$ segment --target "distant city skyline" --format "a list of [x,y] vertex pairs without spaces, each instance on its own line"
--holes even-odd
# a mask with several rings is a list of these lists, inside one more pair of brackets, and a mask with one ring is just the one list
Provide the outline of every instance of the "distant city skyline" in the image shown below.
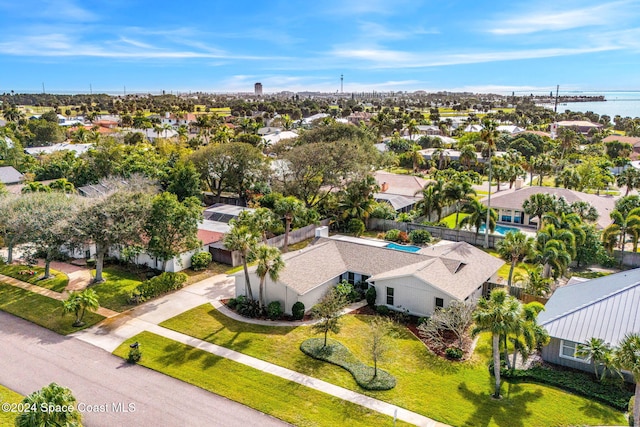
[[195,0],[185,5],[165,2],[46,0],[0,1],[0,64],[0,92],[41,92],[43,83],[47,92],[117,93],[130,92],[254,92],[254,83],[262,82],[264,94],[286,91],[317,91],[346,92],[438,90],[501,93],[549,93],[559,83],[562,91],[581,90],[587,91],[640,90],[640,0],[586,1],[473,2],[469,1],[432,2],[405,0],[362,0],[310,2],[277,0],[266,3],[243,0],[231,4]]

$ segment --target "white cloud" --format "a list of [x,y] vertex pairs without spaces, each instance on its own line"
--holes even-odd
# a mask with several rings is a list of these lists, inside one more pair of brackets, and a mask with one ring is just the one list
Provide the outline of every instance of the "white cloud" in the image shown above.
[[536,12],[524,11],[521,16],[513,18],[507,18],[493,25],[488,32],[498,35],[506,35],[527,34],[544,31],[558,31],[591,26],[613,25],[617,20],[629,13],[628,9],[630,1],[619,1],[571,10],[559,10],[536,5]]
[[421,27],[414,28],[392,29],[375,22],[363,22],[358,25],[362,39],[375,40],[400,40],[428,34],[439,34],[438,30],[434,29],[425,29]]

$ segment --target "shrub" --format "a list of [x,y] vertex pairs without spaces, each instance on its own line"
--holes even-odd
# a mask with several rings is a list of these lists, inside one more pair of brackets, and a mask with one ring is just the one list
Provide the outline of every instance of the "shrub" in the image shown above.
[[409,239],[413,245],[414,244],[419,245],[423,244],[428,243],[430,242],[432,237],[430,233],[426,230],[425,230],[415,229],[417,230],[412,230],[408,235]]
[[376,311],[379,315],[383,315],[384,316],[389,315],[390,311],[389,307],[388,307],[385,305],[379,305],[377,306],[376,307]]
[[406,308],[405,310],[399,311],[394,310],[392,314],[395,321],[401,324],[408,324],[410,320],[410,316],[409,312]]
[[445,350],[445,354],[448,359],[455,360],[460,360],[463,356],[464,353],[462,349],[455,347],[451,346],[453,347],[449,347]]
[[234,298],[230,298],[232,299],[229,299],[226,305],[231,309],[234,310],[237,306],[237,300]]
[[303,319],[305,312],[305,308],[304,303],[303,303],[299,301],[292,306],[292,314],[293,320],[299,320]]
[[362,220],[355,218],[351,218],[353,219],[350,219],[347,225],[347,231],[355,235],[356,236],[361,236],[364,232],[366,228],[364,223]]
[[400,234],[401,233],[400,230],[396,229],[391,229],[385,233],[385,240],[395,242],[397,242]]
[[406,232],[402,231],[401,231],[398,236],[397,242],[406,243],[409,241],[409,238]]
[[420,326],[426,323],[429,319],[428,317],[420,317],[417,322],[417,326]]
[[135,343],[130,345],[130,351],[129,349],[128,359],[127,359],[129,363],[136,363],[140,361],[142,354],[139,347],[139,343],[135,341]]
[[343,280],[335,286],[335,291],[343,297],[345,301],[350,302],[355,302],[358,298],[359,295],[352,284],[345,280]]
[[182,288],[188,277],[185,273],[177,273],[166,272],[145,281],[136,287],[132,294],[132,300],[136,302],[143,302],[174,290]]
[[365,294],[366,301],[369,306],[374,307],[376,302],[377,294],[376,290],[374,286],[370,286],[367,290]]
[[195,271],[200,271],[206,269],[212,261],[212,255],[208,252],[203,251],[194,254],[191,258],[191,268]]
[[270,320],[277,320],[281,318],[283,313],[280,302],[278,301],[273,301],[268,304],[267,309],[267,314]]
[[241,300],[238,297],[237,302],[237,312],[242,315],[246,317],[253,318],[260,317],[262,314],[262,309],[258,300],[250,300],[245,298]]
[[503,370],[503,375],[514,380],[520,380],[536,382],[551,385],[609,405],[621,411],[626,410],[632,393],[622,388],[615,384],[605,384],[593,380],[591,374],[568,371],[554,370],[543,367],[534,367],[527,370]]

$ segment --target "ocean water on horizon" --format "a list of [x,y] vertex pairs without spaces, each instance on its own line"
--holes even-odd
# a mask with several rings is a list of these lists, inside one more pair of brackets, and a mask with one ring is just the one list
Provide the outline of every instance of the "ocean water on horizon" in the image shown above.
[[[560,92],[561,95],[569,96],[574,95],[583,95],[587,96],[604,95],[606,100],[602,102],[580,102],[558,103],[557,112],[563,112],[567,110],[583,112],[591,111],[600,115],[606,115],[610,116],[612,120],[617,115],[624,117],[632,117],[630,118],[640,117],[640,91],[615,91],[599,92],[577,91]],[[553,109],[553,105],[545,104],[545,107]]]

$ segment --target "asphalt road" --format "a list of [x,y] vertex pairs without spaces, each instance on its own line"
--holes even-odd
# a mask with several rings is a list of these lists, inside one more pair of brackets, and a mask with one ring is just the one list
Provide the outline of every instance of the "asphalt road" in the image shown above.
[[[83,420],[85,426],[123,426],[127,425],[144,426],[213,426],[238,427],[256,426],[267,427],[288,425],[283,422],[240,404],[143,367],[129,364],[105,351],[74,338],[64,337],[29,322],[0,311],[0,384],[26,396],[53,381],[71,389],[78,402],[84,407]],[[107,412],[87,412],[92,408]]]

